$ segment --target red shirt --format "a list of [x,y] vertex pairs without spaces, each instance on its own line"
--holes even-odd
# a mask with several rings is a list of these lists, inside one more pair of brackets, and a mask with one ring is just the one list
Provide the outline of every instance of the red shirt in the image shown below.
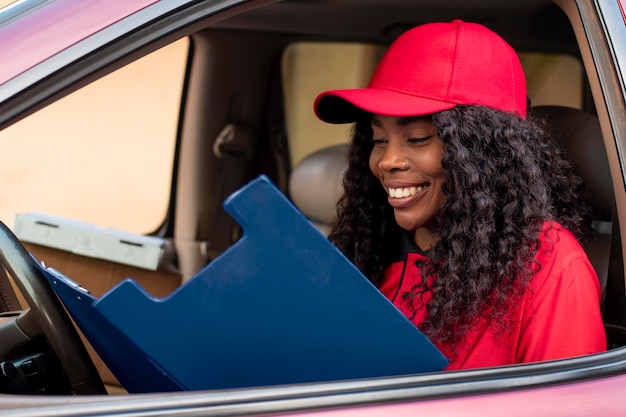
[[[447,369],[475,368],[558,359],[606,351],[606,341],[600,310],[601,290],[597,276],[585,253],[574,236],[558,223],[546,223],[540,237],[541,246],[536,256],[541,268],[532,279],[528,288],[522,296],[520,302],[507,313],[511,324],[504,329],[497,328],[496,324],[483,320],[465,336],[464,340],[456,345],[456,358],[447,346],[437,346],[451,361]],[[409,252],[403,261],[392,263],[386,271],[380,290],[388,298],[409,318],[413,314],[403,296],[415,284],[421,282],[420,267],[426,258],[423,254]],[[412,321],[418,326],[426,317],[426,308],[420,308]],[[424,300],[428,301],[431,297],[426,293]]]

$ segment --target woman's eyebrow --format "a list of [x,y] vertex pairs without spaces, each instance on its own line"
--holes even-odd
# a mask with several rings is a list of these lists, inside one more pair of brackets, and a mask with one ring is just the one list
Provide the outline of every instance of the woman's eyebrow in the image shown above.
[[415,122],[422,121],[430,121],[430,118],[426,116],[407,116],[405,117],[401,117],[397,119],[397,124],[400,126],[405,126]]
[[[420,121],[430,121],[430,116],[402,116],[397,118],[396,123],[399,126],[404,126]],[[381,121],[374,115],[371,120],[371,124],[377,127],[383,127]]]

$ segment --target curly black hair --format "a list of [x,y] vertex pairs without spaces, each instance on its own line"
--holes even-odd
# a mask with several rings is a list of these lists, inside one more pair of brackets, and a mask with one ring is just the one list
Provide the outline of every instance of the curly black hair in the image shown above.
[[[573,169],[549,134],[544,121],[524,118],[482,106],[458,106],[452,109],[432,115],[432,122],[444,145],[442,164],[445,171],[443,190],[447,200],[438,212],[440,239],[430,251],[427,266],[422,269],[422,282],[405,295],[415,310],[422,307],[421,295],[428,291],[433,297],[426,305],[427,319],[419,325],[421,330],[434,341],[455,344],[482,318],[499,321],[502,326],[506,325],[504,317],[516,297],[524,292],[538,265],[535,258],[539,245],[538,235],[546,221],[557,221],[581,241],[587,241],[592,235],[593,206],[584,194],[582,180],[573,173]],[[338,204],[338,216],[331,228],[329,239],[376,285],[380,285],[386,268],[403,232],[396,223],[384,189],[369,169],[369,156],[373,147],[370,117],[355,123],[348,155],[348,167],[343,181],[344,193]]]

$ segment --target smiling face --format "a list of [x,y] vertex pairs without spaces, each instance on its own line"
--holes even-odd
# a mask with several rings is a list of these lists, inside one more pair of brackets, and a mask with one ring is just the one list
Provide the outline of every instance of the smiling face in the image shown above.
[[432,237],[438,233],[437,212],[446,200],[442,189],[445,173],[441,164],[444,146],[429,118],[421,117],[396,117],[375,115],[372,120],[373,138],[374,146],[370,155],[369,164],[371,171],[380,181],[388,195],[388,202],[393,207],[397,223],[405,230],[415,230],[415,243],[423,250],[428,250],[435,241]]

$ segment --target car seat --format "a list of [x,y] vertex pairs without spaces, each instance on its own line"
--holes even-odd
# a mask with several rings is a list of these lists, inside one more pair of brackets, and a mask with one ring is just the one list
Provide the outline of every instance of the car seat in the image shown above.
[[608,161],[598,118],[593,114],[577,109],[560,106],[539,106],[531,108],[531,115],[544,119],[548,122],[553,137],[564,151],[566,157],[573,166],[576,174],[583,179],[586,191],[596,204],[598,212],[593,224],[594,237],[591,242],[583,244],[585,250],[598,275],[603,291],[606,289],[611,244],[612,216],[614,204],[614,196]]
[[293,169],[290,177],[289,186],[290,197],[293,202],[314,225],[326,235],[331,222],[335,219],[337,202],[342,193],[342,183],[343,175],[347,167],[347,158],[348,144],[339,144],[323,148],[310,154],[299,162]]

